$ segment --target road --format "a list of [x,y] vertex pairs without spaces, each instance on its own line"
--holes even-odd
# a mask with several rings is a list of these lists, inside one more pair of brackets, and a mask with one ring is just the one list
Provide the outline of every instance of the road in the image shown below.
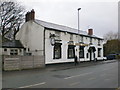
[[78,67],[67,69],[48,71],[47,71],[41,70],[43,71],[37,70],[30,70],[14,72],[3,72],[3,88],[117,88],[118,86],[118,62],[112,62],[110,63],[106,63],[102,64],[92,65],[84,67]]

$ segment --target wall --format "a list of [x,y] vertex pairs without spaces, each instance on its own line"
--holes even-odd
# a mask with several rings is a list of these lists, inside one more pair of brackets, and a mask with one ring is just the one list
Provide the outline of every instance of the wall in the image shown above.
[[[17,49],[18,51],[18,55],[23,55],[23,48],[6,48],[2,48],[2,55],[10,55],[10,50],[13,49]],[[4,49],[7,49],[7,51],[4,51]],[[21,53],[20,50],[21,49]]]
[[[62,46],[61,44],[62,48],[62,54],[60,59],[53,59],[53,47],[50,42],[50,38],[49,37],[51,32],[51,34],[55,34],[55,31],[53,30],[45,30],[45,41],[44,38],[44,27],[43,27],[32,21],[28,21],[30,22],[26,22],[22,27],[17,36],[17,39],[20,40],[24,47],[28,50],[29,47],[30,50],[28,51],[32,53],[32,55],[44,55],[44,40],[45,42],[45,64],[56,63],[68,62],[72,62],[75,60],[73,59],[68,59],[67,57],[68,41],[70,41],[70,33],[63,32],[62,31],[60,35],[62,42],[61,40]],[[90,46],[85,46],[84,53],[84,58],[80,58],[80,61],[89,61],[90,59],[90,54],[87,59],[86,55],[88,52],[88,50]],[[97,50],[98,47],[101,47],[102,49],[101,54],[103,54],[103,46],[104,45],[98,46],[98,39],[94,39],[93,37],[93,45],[95,46],[96,50]],[[90,42],[90,38],[88,37],[83,37],[83,41],[85,44],[89,44]],[[73,35],[73,41],[76,43],[78,43],[78,36],[74,34]],[[75,49],[75,54],[79,56],[79,51],[78,53],[79,46],[76,46]],[[101,59],[103,59],[103,57],[97,57],[98,55],[97,56],[98,52],[97,54],[98,51],[96,51],[95,52],[96,56],[96,58]],[[81,42],[80,38],[79,36],[79,41]],[[77,48],[77,52],[76,50]]]
[[15,55],[15,56],[6,55],[4,56],[3,57],[3,62],[4,62],[3,66],[3,70],[7,71],[8,70],[20,70],[25,69],[38,68],[45,67],[44,60],[44,56],[19,56]]
[[[26,48],[26,52],[32,53],[32,55],[43,55],[44,53],[44,48],[43,44],[44,40],[43,42],[44,38],[44,35],[43,37],[44,33],[44,27],[43,27],[32,21],[27,21],[29,22],[24,23],[20,30],[19,31],[17,35],[17,38],[16,39],[21,41],[22,45],[23,43],[24,48]],[[29,48],[29,52],[28,50]]]
[[[50,37],[50,33],[53,34],[55,34],[55,31],[49,30],[45,30],[45,64],[57,63],[70,62],[74,62],[74,59],[68,59],[67,57],[68,53],[67,55],[68,46],[68,43],[66,42],[70,41],[70,33],[61,32],[60,36],[62,41],[61,40],[62,46],[61,44],[62,50],[62,57],[59,59],[53,59],[53,47],[55,47],[51,45],[49,35]],[[97,58],[99,60],[103,59],[103,45],[101,41],[101,46],[98,46],[98,39],[92,38],[92,42],[96,49],[95,54],[95,58]],[[90,61],[90,53],[89,55],[88,50],[90,46],[88,45],[89,46],[85,46],[84,51],[84,58],[80,58],[80,61]],[[90,42],[90,38],[88,37],[83,37],[83,41],[85,44],[89,44]],[[78,36],[74,34],[73,35],[73,41],[76,43],[78,43]],[[102,48],[101,53],[102,56],[100,57],[98,57],[98,53],[97,48]],[[78,44],[75,48],[75,54],[77,55],[79,54],[78,50],[79,48]],[[80,37],[81,38],[80,36],[79,36],[79,41],[81,41]],[[86,54],[88,53],[88,59],[86,55]],[[92,59],[94,59],[93,56]],[[77,48],[77,52],[76,50]]]

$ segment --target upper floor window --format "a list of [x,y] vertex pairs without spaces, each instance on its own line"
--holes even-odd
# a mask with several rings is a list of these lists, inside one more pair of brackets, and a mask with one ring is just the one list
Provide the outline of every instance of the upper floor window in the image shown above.
[[81,36],[81,42],[83,42],[83,36]]
[[73,41],[73,36],[74,35],[70,34],[70,41]]
[[61,40],[60,39],[60,32],[59,31],[55,31],[55,39]]
[[4,50],[5,51],[7,51],[6,47]]
[[92,44],[92,38],[90,38],[90,44]]
[[100,46],[100,40],[98,40],[98,46]]

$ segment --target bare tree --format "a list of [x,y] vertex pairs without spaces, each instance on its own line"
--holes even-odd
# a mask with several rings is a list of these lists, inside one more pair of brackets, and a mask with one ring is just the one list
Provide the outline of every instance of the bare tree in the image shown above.
[[1,1],[0,4],[0,35],[1,33],[2,37],[6,37],[10,39],[15,39],[15,36],[19,30],[20,25],[23,23],[24,19],[24,14],[25,10],[24,7],[13,1]]
[[116,39],[118,39],[118,32],[113,33],[111,30],[110,32],[109,32],[103,36],[105,41]]

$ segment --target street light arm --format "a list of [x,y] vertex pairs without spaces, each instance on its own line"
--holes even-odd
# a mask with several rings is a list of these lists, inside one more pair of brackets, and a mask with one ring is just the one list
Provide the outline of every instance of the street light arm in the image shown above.
[[78,10],[81,10],[81,8],[78,8]]

